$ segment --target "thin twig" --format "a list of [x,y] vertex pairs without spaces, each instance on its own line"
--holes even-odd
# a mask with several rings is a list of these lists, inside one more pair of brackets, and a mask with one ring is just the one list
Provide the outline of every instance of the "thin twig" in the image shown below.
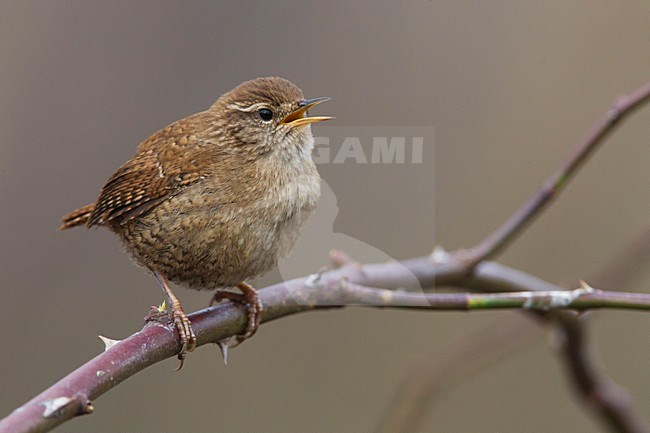
[[[624,118],[650,99],[650,81],[630,94],[617,99],[612,106],[577,145],[574,150],[555,173],[548,177],[536,194],[500,226],[477,246],[460,254],[465,267],[461,266],[453,270],[457,273],[469,272],[482,261],[494,257],[508,246],[561,191],[572,177],[587,159]],[[626,395],[595,368],[590,368],[588,352],[583,343],[576,348],[566,348],[567,351],[578,350],[573,356],[566,356],[569,372],[577,376],[582,372],[583,376],[589,377],[590,382],[602,384],[603,389],[612,390],[616,387],[616,391],[608,392],[603,391],[603,395],[620,397],[620,404],[613,399],[592,400],[591,405],[604,419],[609,420],[610,426],[617,426],[619,432],[631,432],[646,431],[633,411]],[[566,335],[573,336],[584,334],[584,326],[578,322],[573,330],[567,329],[568,324],[560,321]],[[592,396],[582,388],[578,387],[579,395],[587,399]],[[575,376],[573,382],[577,384],[581,383],[580,377]],[[569,344],[577,339],[567,338]]]
[[626,287],[632,284],[631,281],[638,277],[641,271],[647,271],[647,266],[650,261],[650,229],[646,229],[625,246],[610,262],[599,270],[592,273],[588,280],[596,286],[605,290],[626,290]]
[[[577,321],[561,320],[563,316],[574,317],[572,313],[556,311],[552,314],[518,315],[511,317],[500,318],[477,331],[460,338],[452,345],[438,349],[414,362],[398,385],[377,429],[378,433],[404,433],[423,430],[428,411],[436,396],[480,369],[512,353],[515,348],[536,338],[541,328],[532,323],[542,322],[546,323],[557,315],[561,316],[556,322],[565,337],[561,345],[568,376],[578,396],[587,402],[587,406],[610,425],[609,417],[619,420],[618,425],[636,427],[617,430],[633,432],[645,431],[630,399],[621,388],[609,380],[589,352],[589,345],[582,340],[576,341],[576,337],[586,334],[586,319],[591,315],[583,313]],[[650,230],[646,231],[631,241],[603,267],[590,273],[588,280],[594,282],[596,286],[611,289],[626,285],[642,270],[650,255]],[[493,266],[487,263],[480,273],[483,280],[481,286],[494,290],[495,275],[508,275],[509,269],[498,269],[499,265]],[[592,386],[577,386],[581,383],[597,383],[602,390],[611,384],[613,391],[600,391],[604,396],[621,395],[620,400],[606,399],[593,399]],[[510,271],[511,280],[522,282],[523,277]],[[536,289],[547,289],[551,287],[539,287],[540,280],[533,279]],[[531,317],[537,318],[536,322],[524,320]],[[524,276],[529,279],[524,283],[530,283],[530,276]]]
[[374,288],[349,283],[342,285],[335,296],[329,295],[322,298],[317,295],[316,306],[372,306],[390,308],[398,308],[457,311],[492,309],[521,309],[546,312],[551,310],[568,308],[578,310],[597,309],[601,308],[616,309],[650,310],[650,294],[599,291],[587,286],[572,290],[561,290],[537,292],[533,291],[498,293],[413,293]]
[[562,164],[557,171],[548,177],[536,194],[517,211],[502,225],[478,245],[467,252],[466,260],[470,268],[481,261],[492,258],[506,248],[523,230],[562,190],[582,165],[604,140],[624,118],[650,99],[650,81],[627,96],[620,97],[577,145],[574,150]]
[[[610,379],[596,361],[592,346],[587,342],[588,332],[587,324],[592,315],[588,314],[578,315],[564,311],[556,311],[551,316],[557,323],[563,336],[560,345],[563,362],[568,378],[576,393],[590,410],[614,431],[622,433],[646,433],[650,432],[643,419],[633,406],[631,397],[624,389]],[[650,253],[650,231],[646,231],[631,242],[604,267],[593,274],[590,280],[595,281],[599,287],[613,288],[626,286],[643,268]]]
[[588,345],[586,328],[581,321],[585,319],[574,313],[564,311],[555,313],[554,318],[561,323],[560,328],[564,338],[560,345],[568,378],[573,384],[576,392],[590,409],[613,431],[624,433],[648,433],[649,431],[641,417],[634,409],[629,394],[617,384],[611,380],[599,369],[594,360],[593,354]]
[[406,433],[427,431],[425,426],[426,416],[436,398],[458,383],[463,382],[480,372],[487,366],[491,366],[511,355],[524,346],[538,340],[542,329],[521,314],[508,317],[502,317],[468,335],[461,336],[450,346],[441,348],[417,359],[410,367],[398,386],[390,404],[385,411],[380,423],[376,430],[377,433]]

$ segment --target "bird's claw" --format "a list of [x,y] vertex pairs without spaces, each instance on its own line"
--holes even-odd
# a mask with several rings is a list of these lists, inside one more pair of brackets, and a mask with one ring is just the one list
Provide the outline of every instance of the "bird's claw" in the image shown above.
[[174,324],[179,334],[181,345],[181,349],[177,356],[180,361],[180,366],[176,369],[179,370],[183,367],[185,357],[187,353],[192,351],[196,348],[197,342],[196,336],[193,330],[189,319],[180,307],[172,311],[172,316]]
[[242,292],[241,294],[222,290],[216,292],[213,297],[210,305],[213,305],[225,299],[246,306],[248,313],[248,322],[244,333],[236,336],[236,342],[231,345],[227,343],[228,347],[232,348],[236,347],[246,340],[253,336],[257,331],[261,322],[261,315],[263,308],[261,301],[255,289],[246,283],[241,283],[237,286]]

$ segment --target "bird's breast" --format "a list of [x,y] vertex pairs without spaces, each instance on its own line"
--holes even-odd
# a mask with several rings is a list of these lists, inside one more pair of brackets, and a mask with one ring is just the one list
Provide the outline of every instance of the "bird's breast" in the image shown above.
[[256,185],[238,189],[236,197],[223,182],[207,182],[201,185],[192,186],[161,204],[134,223],[123,227],[119,234],[138,263],[160,272],[172,281],[195,289],[233,286],[244,280],[263,274],[275,266],[279,260],[288,255],[298,238],[306,221],[316,207],[320,194],[320,179],[314,169],[314,173],[303,173],[297,176],[282,177]]

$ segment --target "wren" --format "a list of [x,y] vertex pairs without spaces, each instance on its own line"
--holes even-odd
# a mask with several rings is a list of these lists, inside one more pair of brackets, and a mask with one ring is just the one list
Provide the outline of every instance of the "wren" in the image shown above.
[[[196,337],[190,323],[168,281],[193,289],[217,290],[212,302],[228,299],[248,305],[248,322],[245,332],[237,337],[238,343],[252,336],[259,326],[262,306],[255,290],[245,282],[268,271],[290,252],[308,218],[315,208],[320,194],[320,178],[311,156],[314,143],[310,124],[332,118],[323,116],[308,117],[307,110],[329,98],[305,99],[302,90],[287,80],[275,76],[247,81],[223,95],[208,109],[181,119],[154,134],[138,146],[135,154],[110,177],[102,189],[96,202],[75,210],[64,217],[60,228],[104,226],[116,233],[136,262],[153,273],[159,282],[169,302],[169,312],[178,331],[181,344],[179,360],[196,347]],[[224,290],[239,287],[241,294]]]

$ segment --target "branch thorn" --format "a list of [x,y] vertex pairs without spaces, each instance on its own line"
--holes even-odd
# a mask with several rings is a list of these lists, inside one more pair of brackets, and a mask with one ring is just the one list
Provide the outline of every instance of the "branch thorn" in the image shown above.
[[108,350],[113,346],[121,341],[122,340],[117,340],[111,339],[107,337],[101,336],[103,335],[98,335],[98,338],[104,343],[105,347],[104,351],[106,351]]

